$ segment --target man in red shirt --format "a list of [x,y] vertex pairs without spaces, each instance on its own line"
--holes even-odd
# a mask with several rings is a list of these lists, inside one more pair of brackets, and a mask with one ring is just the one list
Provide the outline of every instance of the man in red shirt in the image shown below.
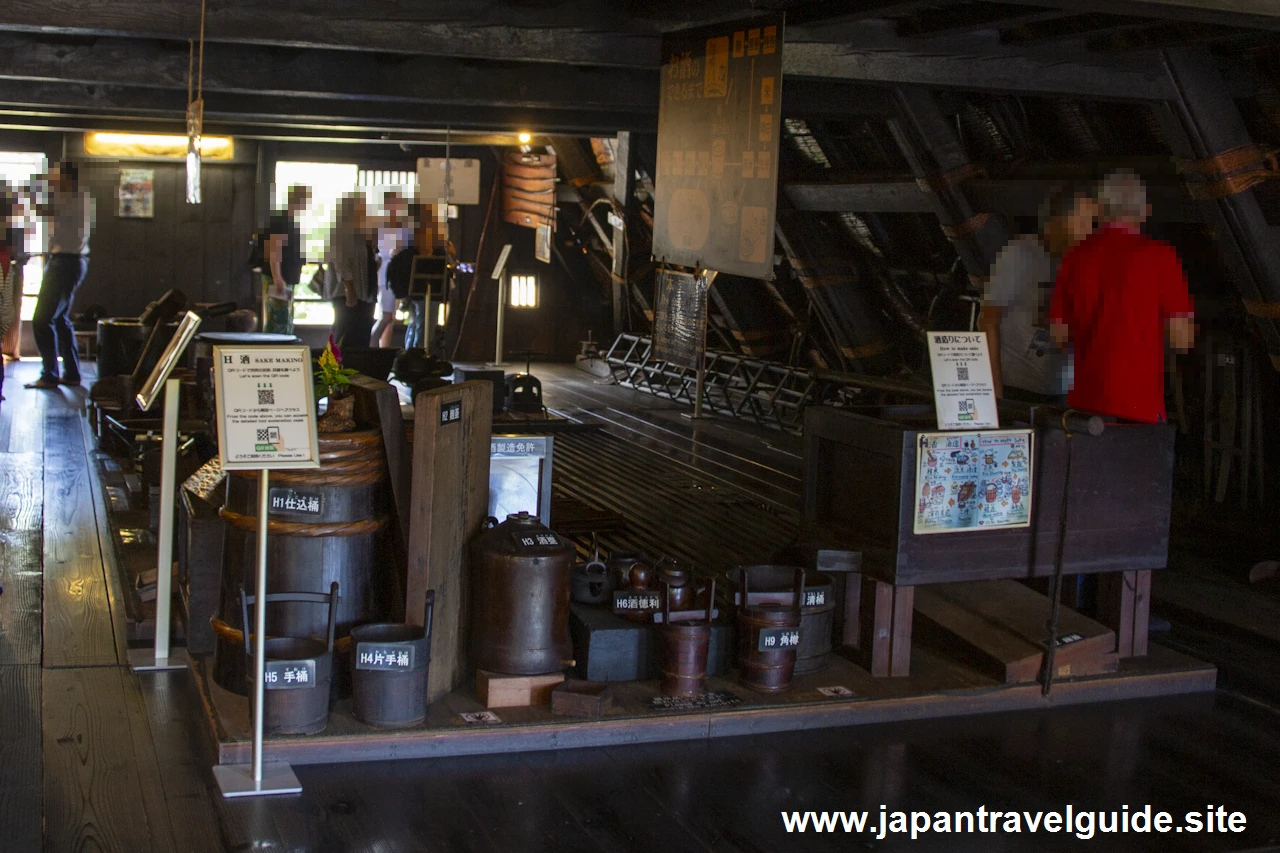
[[1103,217],[1103,227],[1064,256],[1048,311],[1052,337],[1060,347],[1074,346],[1074,380],[1068,395],[1068,405],[1083,411],[1146,423],[1165,422],[1166,416],[1164,401],[1165,340],[1178,352],[1187,352],[1194,342],[1193,306],[1180,260],[1172,246],[1141,234],[1140,227],[1151,214],[1144,186],[1136,174],[1120,170],[1103,180],[1098,195]]

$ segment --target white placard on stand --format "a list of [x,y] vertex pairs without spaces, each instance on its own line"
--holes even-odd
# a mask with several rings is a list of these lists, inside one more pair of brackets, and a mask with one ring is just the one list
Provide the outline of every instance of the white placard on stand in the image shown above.
[[260,603],[255,607],[254,648],[253,744],[252,761],[250,765],[218,765],[212,771],[224,798],[300,793],[302,788],[288,763],[272,762],[263,770],[263,712],[264,704],[266,627],[267,529],[269,510],[269,469],[317,468],[320,464],[316,406],[309,348],[302,346],[234,346],[213,348],[220,458],[224,470],[259,470],[256,584],[254,589]]
[[188,311],[142,389],[136,396],[136,402],[144,412],[149,411],[163,388],[165,401],[162,428],[160,503],[158,530],[155,637],[153,649],[134,649],[127,652],[131,669],[138,673],[183,669],[187,667],[189,660],[185,649],[170,649],[171,626],[173,544],[177,449],[180,440],[179,419],[180,380],[169,377],[173,369],[200,326],[201,317]]
[[986,335],[980,332],[929,332],[929,346],[936,406],[938,430],[999,429],[998,413]]

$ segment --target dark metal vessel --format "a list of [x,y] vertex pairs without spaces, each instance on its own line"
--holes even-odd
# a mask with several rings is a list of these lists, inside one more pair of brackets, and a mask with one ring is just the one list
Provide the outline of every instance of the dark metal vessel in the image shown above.
[[571,581],[576,549],[524,511],[499,524],[490,518],[491,527],[480,534],[473,543],[472,586],[472,639],[478,669],[513,675],[545,674],[563,670],[572,656],[568,625]]

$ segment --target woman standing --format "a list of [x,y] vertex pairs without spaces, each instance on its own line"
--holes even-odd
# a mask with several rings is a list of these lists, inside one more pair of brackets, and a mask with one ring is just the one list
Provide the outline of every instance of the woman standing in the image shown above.
[[412,243],[412,228],[408,218],[407,202],[399,192],[392,190],[384,194],[384,205],[387,215],[377,228],[377,248],[380,258],[378,273],[378,290],[381,313],[373,330],[369,347],[390,347],[394,328],[397,298],[387,283],[387,271],[390,261],[402,247]]
[[363,346],[370,340],[373,324],[374,305],[378,297],[377,286],[377,257],[372,241],[373,235],[369,225],[365,200],[361,194],[350,194],[341,199],[334,228],[330,236],[329,261],[336,286],[333,301],[335,321],[331,331],[338,345]]

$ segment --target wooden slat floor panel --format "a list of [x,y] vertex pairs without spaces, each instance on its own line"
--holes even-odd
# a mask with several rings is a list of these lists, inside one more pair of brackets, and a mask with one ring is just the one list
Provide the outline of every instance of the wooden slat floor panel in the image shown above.
[[42,522],[42,498],[44,462],[42,453],[0,453],[0,532],[9,531],[21,532],[40,531]]
[[82,414],[71,412],[49,412],[46,417],[46,437],[51,447],[59,450],[46,454],[44,501],[44,664],[49,667],[117,665],[118,657],[98,535],[91,482],[83,442]]
[[68,851],[143,851],[175,849],[164,831],[167,825],[152,826],[148,813],[155,808],[156,778],[152,760],[140,770],[122,678],[133,677],[114,666],[43,670],[43,721],[45,824],[44,850],[53,853]]
[[42,535],[39,531],[25,532],[0,531],[0,584],[4,591],[0,596],[0,665],[37,665],[41,664],[42,634]]
[[33,665],[0,664],[0,849],[19,851],[39,851],[41,842],[42,786],[41,703],[41,671],[38,663]]

